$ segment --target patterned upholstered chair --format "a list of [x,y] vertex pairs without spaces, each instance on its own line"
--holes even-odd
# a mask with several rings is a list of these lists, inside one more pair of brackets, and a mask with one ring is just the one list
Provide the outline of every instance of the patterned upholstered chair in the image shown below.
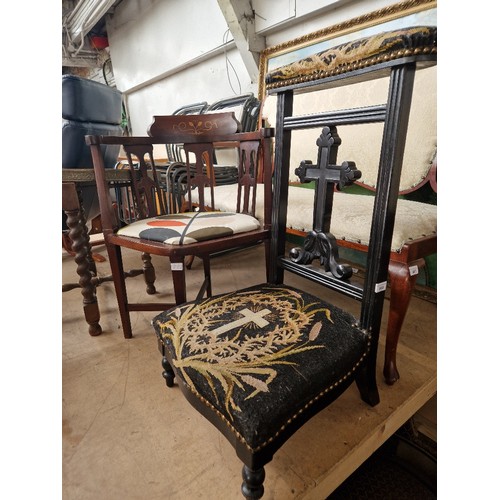
[[[435,64],[437,51],[436,28],[421,27],[387,33],[338,47],[324,58],[325,68],[322,72],[299,75],[285,68],[268,76],[267,92],[278,94],[276,136],[270,271],[269,282],[205,299],[190,301],[162,313],[153,320],[163,358],[164,376],[168,387],[176,381],[188,401],[228,438],[243,463],[243,495],[249,499],[261,498],[264,493],[265,466],[288,438],[314,415],[331,403],[355,381],[364,401],[373,406],[379,402],[375,367],[397,201],[397,194],[416,69]],[[360,173],[349,159],[337,165],[337,154],[343,154],[335,123],[348,119],[354,126],[371,120],[384,122],[379,174],[371,223],[366,275],[362,278],[353,274],[349,266],[339,262],[336,238],[329,231],[336,195],[331,185],[345,186],[360,178]],[[311,228],[302,246],[285,253],[291,133],[299,127],[316,128],[317,163],[302,162],[299,173],[302,178],[316,182]],[[390,74],[390,84],[386,103],[374,114],[371,107],[344,110],[337,112],[293,116],[294,92],[312,90],[318,85],[338,86]],[[335,306],[335,295],[324,301],[303,290],[285,285],[285,270],[359,300],[359,314],[353,315]]]
[[[239,132],[239,123],[234,117],[234,113],[217,113],[208,115],[177,115],[156,117],[149,131],[150,137],[130,137],[86,136],[91,149],[99,200],[104,238],[107,249],[125,338],[132,337],[130,311],[161,310],[186,301],[185,259],[189,256],[198,256],[203,260],[205,279],[197,297],[211,294],[210,254],[263,242],[268,250],[269,240],[271,191],[271,129],[266,129],[245,133]],[[187,157],[188,180],[202,189],[212,181],[205,171],[211,170],[215,144],[228,141],[237,146],[239,158],[238,199],[236,212],[229,213],[201,210],[168,215],[166,208],[166,194],[159,182],[154,159],[155,154],[164,154],[166,144],[181,144]],[[121,248],[127,248],[141,252],[149,294],[154,294],[156,277],[150,256],[162,256],[170,259],[175,300],[169,303],[153,302],[130,303],[127,297]],[[110,186],[105,177],[103,147],[117,144],[123,147],[129,166],[133,166],[132,182],[133,220],[119,221],[111,205]],[[255,183],[261,170],[268,186],[266,198],[269,208],[263,224],[255,218]]]

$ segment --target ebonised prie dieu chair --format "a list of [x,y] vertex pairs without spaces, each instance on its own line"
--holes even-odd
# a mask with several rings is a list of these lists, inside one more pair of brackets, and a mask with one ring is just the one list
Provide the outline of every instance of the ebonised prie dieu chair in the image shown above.
[[[191,301],[162,313],[152,320],[159,342],[167,387],[177,383],[187,400],[227,438],[243,463],[242,494],[250,500],[264,496],[264,468],[284,443],[313,416],[330,404],[355,381],[363,401],[373,406],[379,403],[376,375],[377,354],[398,192],[415,72],[419,68],[435,64],[437,51],[437,29],[430,27],[414,27],[380,34],[330,49],[316,59],[319,68],[304,75],[304,62],[275,70],[266,77],[266,92],[277,94],[270,269],[268,282],[208,298]],[[335,208],[334,185],[340,189],[358,178],[362,168],[345,159],[340,163],[336,158],[343,153],[336,127],[340,123],[359,124],[380,120],[384,127],[365,276],[354,274],[349,266],[338,261],[335,236],[329,233],[331,213]],[[318,154],[316,164],[307,159],[297,166],[297,174],[302,180],[316,182],[312,228],[302,246],[294,248],[286,255],[286,219],[292,131],[301,128],[318,128]],[[334,87],[385,76],[391,77],[385,105],[293,116],[293,93],[308,91],[327,85]],[[331,302],[317,298],[306,291],[286,285],[284,275],[290,272],[358,300],[359,314],[354,315],[335,306],[335,294],[331,293]],[[336,432],[324,427],[323,432]]]
[[[176,115],[155,117],[146,137],[87,136],[86,140],[91,149],[100,206],[103,234],[108,254],[125,338],[132,338],[130,311],[159,311],[187,301],[185,259],[196,255],[203,261],[204,281],[196,297],[211,296],[210,255],[263,242],[269,255],[270,221],[262,223],[255,217],[255,185],[261,172],[266,179],[266,196],[268,207],[271,201],[271,129],[262,129],[252,132],[239,132],[240,125],[232,112],[205,115]],[[181,144],[187,156],[188,182],[202,190],[213,181],[205,171],[210,170],[215,144],[230,142],[237,148],[239,157],[239,184],[237,209],[231,213],[204,210],[214,202],[204,201],[198,210],[172,214],[167,212],[165,191],[160,184],[155,164],[155,153],[164,156],[166,144]],[[174,298],[171,302],[133,302],[128,301],[122,258],[122,248],[137,250],[142,256],[148,295],[156,294],[156,274],[151,256],[160,256],[169,259],[172,275]],[[111,205],[110,186],[105,177],[102,147],[117,143],[124,149],[131,174],[131,199],[134,204],[130,220],[119,220]],[[266,210],[270,218],[270,209]]]

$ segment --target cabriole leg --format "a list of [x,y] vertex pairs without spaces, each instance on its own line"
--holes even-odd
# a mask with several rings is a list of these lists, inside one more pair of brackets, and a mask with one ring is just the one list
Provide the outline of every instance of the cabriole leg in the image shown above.
[[[412,274],[410,271],[410,266],[404,263],[390,261],[389,266],[389,277],[391,288],[390,305],[388,322],[386,340],[384,367],[383,371],[385,382],[389,385],[393,385],[400,377],[396,362],[397,348],[402,327],[409,305],[415,285],[417,277],[417,273]],[[424,261],[417,261],[417,265],[422,265]]]

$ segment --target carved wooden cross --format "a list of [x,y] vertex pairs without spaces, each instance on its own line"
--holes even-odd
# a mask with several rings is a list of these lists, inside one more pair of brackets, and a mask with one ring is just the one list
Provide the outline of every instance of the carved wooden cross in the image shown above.
[[[320,136],[315,143],[318,145],[318,156],[317,165],[312,165],[311,161],[302,161],[300,165],[295,171],[302,182],[315,181],[315,192],[313,222],[313,229],[317,232],[328,232],[330,224],[331,214],[333,199],[333,190],[329,189],[329,184],[334,183],[338,184],[340,188],[361,177],[361,172],[357,170],[354,162],[343,162],[340,166],[331,164],[330,161],[336,161],[337,152],[338,146],[341,142],[334,126],[332,132],[329,127],[324,127]],[[332,152],[332,146],[336,147]]]
[[295,171],[302,182],[309,181],[315,181],[315,191],[313,221],[313,230],[309,232],[304,241],[302,248],[296,247],[290,250],[290,259],[296,264],[309,264],[318,257],[325,270],[331,272],[335,278],[348,279],[352,274],[352,268],[348,265],[339,263],[338,249],[335,237],[329,232],[333,205],[333,189],[329,189],[329,184],[337,184],[339,189],[361,177],[361,172],[357,170],[354,162],[344,161],[340,166],[332,164],[336,161],[338,147],[341,142],[335,127],[324,127],[320,136],[316,142],[318,146],[318,158],[317,165],[312,165],[311,161],[302,161],[300,165]]
[[244,325],[252,322],[256,324],[261,328],[266,326],[270,323],[262,317],[271,313],[271,311],[267,309],[264,309],[257,312],[254,312],[246,308],[239,311],[243,316],[243,317],[232,322],[224,325],[218,328],[211,331],[212,334],[218,335],[226,332],[233,329]]

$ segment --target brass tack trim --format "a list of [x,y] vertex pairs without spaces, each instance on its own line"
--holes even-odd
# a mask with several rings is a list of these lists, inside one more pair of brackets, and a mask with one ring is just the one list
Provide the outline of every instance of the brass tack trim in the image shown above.
[[372,57],[368,59],[345,64],[327,71],[323,70],[317,71],[313,70],[313,72],[307,75],[303,75],[285,80],[270,83],[266,85],[266,89],[269,90],[304,82],[318,80],[327,77],[350,72],[356,69],[368,67],[381,62],[387,62],[401,57],[405,57],[413,55],[430,54],[437,54],[437,47],[428,47],[420,47],[412,49],[400,49],[397,51]]
[[[214,412],[226,425],[236,437],[249,451],[254,452],[260,451],[271,443],[300,415],[315,402],[323,397],[337,387],[349,377],[353,375],[367,356],[369,349],[362,354],[359,360],[355,363],[354,368],[338,380],[331,384],[328,388],[324,389],[317,395],[309,401],[293,415],[287,420],[286,424],[282,425],[280,429],[276,433],[263,443],[255,448],[252,448],[245,439],[234,427],[228,419],[216,408],[207,400],[191,387],[183,381],[184,385],[204,404]],[[368,334],[368,339],[367,348],[371,347],[371,334],[365,329],[359,328],[359,326],[355,324],[354,326],[364,333]]]

